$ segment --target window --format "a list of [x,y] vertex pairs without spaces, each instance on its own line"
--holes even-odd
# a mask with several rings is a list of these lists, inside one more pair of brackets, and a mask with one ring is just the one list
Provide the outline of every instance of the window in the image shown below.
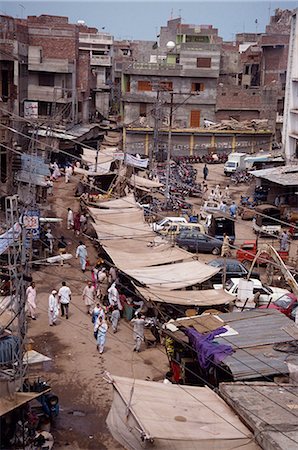
[[190,127],[193,128],[199,128],[200,126],[200,111],[196,110],[192,110],[191,112],[190,119]]
[[197,92],[204,91],[204,84],[202,83],[192,83],[191,90],[193,92]]
[[173,90],[173,83],[171,82],[166,81],[164,82],[160,82],[159,85],[161,89],[171,91]]
[[141,80],[143,81],[138,81],[138,91],[152,91],[152,85],[150,81]]
[[39,57],[40,61],[38,62],[42,63],[43,61],[43,50],[41,49],[39,49]]
[[39,86],[54,86],[54,82],[55,78],[54,79],[54,74],[46,73],[40,73],[39,76]]
[[197,58],[197,67],[200,68],[210,68],[211,66],[211,58]]
[[147,117],[147,104],[145,103],[140,103],[140,111],[139,115],[142,117]]

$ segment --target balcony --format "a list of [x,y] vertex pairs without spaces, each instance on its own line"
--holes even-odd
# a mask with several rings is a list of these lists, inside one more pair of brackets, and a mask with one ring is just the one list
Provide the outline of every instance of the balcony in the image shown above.
[[67,92],[61,88],[50,86],[41,86],[29,84],[28,87],[28,98],[31,100],[48,102],[67,103],[71,102],[71,97],[70,92]]
[[102,33],[79,33],[79,46],[81,43],[83,44],[112,45],[113,43],[113,38],[111,35]]
[[91,66],[110,66],[112,65],[111,61],[111,57],[110,56],[98,55],[93,55],[91,58]]
[[31,71],[52,72],[53,73],[73,73],[73,64],[68,61],[68,59],[54,59],[46,58],[48,59],[43,58],[42,62],[40,62],[40,56],[30,55],[29,51],[28,66],[28,70]]
[[156,63],[149,63],[131,62],[129,63],[123,63],[123,73],[134,75],[141,75],[162,76],[180,76],[183,66],[178,64]]

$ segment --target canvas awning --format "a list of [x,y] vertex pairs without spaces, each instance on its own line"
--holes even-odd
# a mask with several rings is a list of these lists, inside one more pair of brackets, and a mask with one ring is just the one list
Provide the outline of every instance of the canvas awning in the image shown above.
[[200,448],[206,450],[220,449],[225,450],[237,449],[248,450],[256,450],[260,448],[255,444],[251,433],[230,408],[218,395],[207,387],[183,386],[117,377],[113,377],[114,396],[113,401],[107,420],[107,425],[114,438],[127,449],[140,450],[151,447],[157,450],[167,449],[176,450],[196,450]]
[[153,188],[158,188],[163,186],[163,184],[159,182],[155,181],[145,178],[136,175],[132,175],[132,176],[128,181],[131,185],[137,187]]
[[222,289],[194,290],[190,291],[172,290],[157,289],[151,288],[152,289],[138,287],[138,290],[140,293],[146,300],[151,301],[169,304],[174,304],[184,306],[195,306],[199,307],[210,306],[216,306],[228,304],[234,301],[234,297],[228,294]]
[[45,393],[49,392],[51,389],[49,388],[42,392],[17,392],[11,397],[13,398],[7,397],[2,397],[0,400],[0,417],[20,407],[33,400],[34,399],[39,397]]
[[124,208],[139,208],[137,204],[135,199],[134,194],[128,194],[127,196],[117,199],[110,200],[99,202],[98,205],[101,208],[117,209],[119,208],[123,209]]
[[217,273],[221,269],[212,267],[198,261],[190,261],[178,263],[135,269],[126,269],[125,273],[138,282],[151,288],[161,288],[167,290],[180,289],[189,286],[202,283],[210,278]]
[[125,272],[128,269],[133,269],[167,264],[188,259],[192,259],[192,255],[189,253],[177,247],[173,247],[164,240],[164,244],[148,247],[146,242],[142,241],[133,241],[135,245],[130,250],[126,248],[127,242],[121,243],[117,243],[117,246],[112,246],[110,241],[104,241],[103,247],[119,269]]

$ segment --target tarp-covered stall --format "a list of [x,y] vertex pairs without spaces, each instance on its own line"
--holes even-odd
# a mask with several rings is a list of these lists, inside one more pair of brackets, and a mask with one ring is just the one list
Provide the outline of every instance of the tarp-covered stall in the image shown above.
[[145,285],[152,288],[162,288],[167,290],[180,289],[202,283],[210,278],[217,273],[219,269],[207,265],[198,261],[189,261],[173,264],[169,264],[151,267],[147,267],[138,269],[130,269],[125,271],[129,276],[141,284]]
[[139,287],[138,290],[140,293],[146,300],[155,302],[185,306],[196,306],[198,307],[226,305],[234,301],[233,297],[222,289],[194,290],[189,291],[169,290],[153,288],[143,288]]
[[209,450],[256,450],[260,447],[255,444],[251,433],[221,398],[214,392],[206,387],[180,386],[119,377],[113,377],[114,397],[111,409],[107,418],[107,424],[114,438],[128,450],[141,450],[145,448],[160,450],[164,449],[179,450],[196,450],[200,449]]

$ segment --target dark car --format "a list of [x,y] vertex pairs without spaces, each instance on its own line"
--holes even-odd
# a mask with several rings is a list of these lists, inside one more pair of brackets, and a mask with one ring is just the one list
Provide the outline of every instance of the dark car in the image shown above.
[[[229,259],[219,258],[212,260],[207,264],[213,267],[219,267],[222,269],[217,274],[212,277],[212,281],[217,283],[217,282],[221,283],[223,274],[224,264],[226,264],[226,279],[235,278],[247,278],[248,270],[240,262],[235,259]],[[259,274],[254,272],[251,276],[254,278],[259,278]]]
[[196,229],[189,230],[184,230],[178,235],[176,239],[176,243],[182,248],[188,251],[194,252],[207,253],[211,253],[215,255],[221,254],[220,253],[222,245],[222,241],[218,240],[213,237],[207,235],[200,232]]

